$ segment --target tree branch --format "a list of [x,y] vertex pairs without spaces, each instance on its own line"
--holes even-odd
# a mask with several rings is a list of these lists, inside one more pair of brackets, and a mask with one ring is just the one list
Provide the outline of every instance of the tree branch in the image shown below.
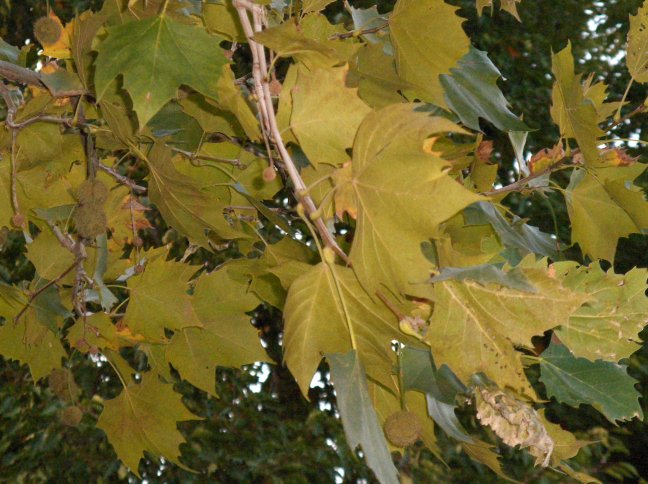
[[127,186],[129,188],[133,191],[142,194],[147,192],[147,188],[143,186],[138,185],[135,181],[119,173],[111,167],[110,167],[96,160],[95,167],[102,171],[106,172],[123,185]]
[[[268,71],[264,47],[254,40],[254,33],[262,30],[262,17],[264,13],[263,7],[255,4],[248,0],[233,0],[232,4],[236,9],[249,44],[253,59],[253,75],[258,106],[261,117],[261,125],[263,130],[267,130],[281,158],[283,166],[292,182],[295,196],[304,208],[304,212],[312,219],[325,245],[333,250],[345,263],[349,264],[349,259],[347,255],[339,246],[333,235],[329,231],[321,216],[315,216],[317,209],[295,164],[285,146],[276,120],[273,102],[268,83]],[[253,28],[248,15],[248,10],[252,13],[255,27]]]

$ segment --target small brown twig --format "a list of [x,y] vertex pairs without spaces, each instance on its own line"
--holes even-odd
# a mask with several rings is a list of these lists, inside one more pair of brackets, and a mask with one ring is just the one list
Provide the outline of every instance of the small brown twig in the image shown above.
[[629,119],[638,114],[642,113],[648,109],[648,105],[647,107],[643,102],[634,109],[616,121],[612,122],[604,131],[608,132],[612,130],[622,124]]
[[176,153],[178,153],[192,160],[201,160],[218,162],[230,164],[242,169],[246,166],[242,164],[239,159],[231,159],[218,157],[196,153],[184,150],[178,148],[172,147],[171,150]]
[[[0,61],[0,77],[12,82],[37,87],[43,89],[49,90],[45,83],[43,82],[41,74],[30,69],[24,68],[5,61]],[[51,95],[55,98],[73,97],[88,94],[88,92],[84,89],[77,90],[61,91],[54,93],[50,91]]]
[[34,300],[45,291],[52,286],[58,283],[65,277],[73,270],[77,267],[77,260],[58,276],[54,279],[50,281],[29,295],[28,300],[26,304],[19,312],[14,318],[14,326],[18,323],[20,319],[24,314],[31,306]]
[[96,160],[95,167],[102,171],[106,172],[123,185],[129,188],[133,191],[142,194],[147,192],[147,188],[143,186],[138,185],[135,181],[119,173],[114,169]]
[[334,34],[328,37],[328,40],[341,40],[349,38],[357,37],[362,35],[376,33],[384,29],[389,27],[389,22],[384,22],[384,23],[374,27],[365,29],[350,31],[350,32]]
[[[531,174],[515,182],[501,188],[481,193],[481,195],[489,197],[496,196],[507,193],[520,191],[533,180],[553,171],[566,164],[566,157],[558,162],[539,172]],[[578,150],[574,150],[574,155]]]

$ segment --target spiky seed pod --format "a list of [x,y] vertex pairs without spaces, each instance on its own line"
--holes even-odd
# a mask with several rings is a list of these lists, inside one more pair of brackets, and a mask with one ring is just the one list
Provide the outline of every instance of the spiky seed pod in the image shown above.
[[79,407],[73,406],[64,408],[60,415],[60,421],[65,425],[73,427],[77,427],[81,421],[83,416],[83,411]]
[[390,415],[386,420],[384,424],[384,431],[387,438],[392,444],[398,447],[406,447],[415,443],[420,437],[422,429],[421,424],[417,415],[408,411],[399,411]]
[[102,204],[107,201],[109,193],[107,186],[102,182],[98,180],[86,180],[81,183],[77,189],[77,198],[80,204],[92,204],[90,203]]
[[105,233],[107,225],[107,217],[101,205],[93,203],[89,203],[77,207],[74,213],[74,220],[77,232],[80,237],[90,239],[102,234]]
[[49,16],[43,16],[36,20],[34,24],[34,34],[37,40],[44,46],[55,44],[60,38],[63,32],[63,26],[58,20]]

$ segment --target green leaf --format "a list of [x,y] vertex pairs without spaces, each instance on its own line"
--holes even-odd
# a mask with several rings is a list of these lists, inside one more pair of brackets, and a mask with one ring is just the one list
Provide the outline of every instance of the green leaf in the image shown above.
[[295,22],[284,22],[277,26],[269,28],[261,32],[255,33],[254,38],[263,45],[272,50],[280,57],[293,57],[298,61],[304,64],[310,69],[331,67],[346,59],[341,59],[336,48],[337,46],[335,42],[326,40],[322,41],[309,37],[305,34],[304,29],[298,28]]
[[552,71],[556,80],[553,87],[552,98],[551,116],[560,129],[561,136],[567,138],[574,138],[578,144],[586,164],[595,167],[598,163],[598,154],[597,141],[604,133],[598,126],[598,114],[595,106],[590,100],[585,98],[581,81],[581,75],[576,76],[574,70],[574,62],[571,50],[571,46],[569,42],[566,48],[558,53],[552,55]]
[[535,393],[524,374],[519,352],[515,351],[515,346],[532,347],[531,338],[561,324],[566,324],[570,316],[589,297],[564,288],[559,281],[548,274],[545,261],[534,263],[532,255],[519,265],[525,276],[537,289],[537,293],[528,293],[494,284],[482,285],[470,280],[460,281],[448,280],[434,284],[434,300],[435,304],[430,326],[424,340],[431,348],[437,364],[446,364],[463,381],[468,381],[472,375],[481,372],[502,388],[507,387],[533,398]]
[[202,17],[208,30],[216,33],[231,41],[241,43],[247,43],[247,39],[242,27],[236,10],[231,2],[226,0],[219,0],[215,3],[202,4]]
[[330,367],[332,380],[335,388],[338,406],[348,444],[351,449],[361,446],[368,465],[374,472],[380,483],[399,483],[397,476],[398,472],[392,462],[383,432],[380,426],[368,392],[366,376],[361,362],[354,349],[344,354],[325,353]]
[[648,204],[640,188],[631,183],[646,170],[646,165],[635,164],[627,167],[592,168],[588,170],[576,169],[572,174],[566,193],[567,208],[572,225],[572,242],[579,244],[584,254],[613,262],[619,238],[634,233],[640,233],[648,228]]
[[259,300],[252,294],[248,292],[247,285],[231,278],[224,268],[199,278],[192,299],[192,305],[203,328],[185,328],[174,335],[166,351],[167,360],[179,371],[182,377],[197,387],[215,396],[215,368],[219,366],[236,367],[268,359],[259,341],[258,331],[253,327],[247,313],[259,305]]
[[56,321],[47,326],[39,322],[35,306],[39,303],[38,298],[33,302],[31,307],[25,311],[18,322],[14,324],[14,319],[27,303],[27,298],[18,288],[0,283],[0,316],[6,320],[0,328],[0,355],[29,365],[31,375],[35,382],[48,375],[52,369],[61,368],[61,359],[67,356],[58,335],[49,329],[48,326],[56,327]]
[[302,9],[302,14],[306,14],[314,12],[318,12],[324,9],[328,4],[332,3],[336,0],[303,0]]
[[104,402],[104,407],[96,426],[105,432],[117,455],[132,472],[139,476],[138,465],[145,451],[156,457],[162,457],[186,469],[178,459],[180,455],[179,445],[186,441],[177,428],[177,421],[194,420],[199,418],[186,409],[181,400],[181,395],[173,391],[173,385],[162,383],[155,374],[144,373],[139,384],[131,383],[129,375],[119,375],[125,386],[119,397]]
[[202,326],[192,305],[191,296],[187,295],[189,279],[197,271],[198,267],[172,261],[165,261],[163,257],[159,257],[147,263],[143,274],[128,279],[129,294],[130,298],[123,322],[136,334],[140,334],[154,341],[163,341],[165,337],[164,328],[179,329],[195,326]]
[[123,74],[125,90],[129,91],[141,128],[169,101],[175,98],[180,85],[188,85],[207,97],[217,97],[217,83],[221,67],[228,62],[218,45],[220,38],[210,35],[200,26],[177,23],[163,13],[158,16],[108,28],[108,36],[97,48],[99,53],[96,62],[95,83],[99,101],[102,99],[111,81],[119,74]]
[[447,174],[450,163],[424,148],[424,141],[434,133],[450,132],[463,133],[461,129],[448,120],[415,111],[417,105],[397,104],[382,109],[367,116],[359,128],[353,148],[352,177],[351,182],[358,206],[357,228],[350,256],[359,279],[371,295],[382,285],[390,289],[410,294],[426,289],[421,285],[426,282],[433,267],[420,250],[420,244],[437,234],[440,224],[470,204],[484,199],[463,187]]
[[424,350],[408,347],[403,347],[399,358],[402,377],[402,391],[414,390],[426,394],[426,400],[427,412],[437,425],[441,427],[447,435],[464,442],[468,442],[472,440],[458,420],[455,414],[456,402],[456,395],[462,386],[447,367],[443,366],[441,371],[437,371],[429,350]]
[[0,37],[0,60],[12,63],[17,65],[19,61],[20,51],[17,47],[9,44]]
[[641,83],[648,83],[648,2],[644,2],[635,16],[630,16],[630,29],[628,35],[628,42],[627,49],[626,64],[631,75],[634,80]]
[[454,14],[458,8],[447,4],[442,0],[398,0],[389,21],[392,42],[394,46],[397,70],[402,79],[417,87],[408,92],[424,101],[432,102],[438,106],[445,107],[444,93],[439,78],[440,74],[447,74],[469,50],[470,42],[462,28],[462,19]]
[[490,60],[486,53],[471,47],[469,52],[458,63],[457,67],[450,69],[451,75],[444,74],[439,77],[445,92],[445,99],[449,108],[453,110],[460,118],[463,124],[476,131],[480,130],[479,121],[480,117],[489,121],[502,131],[529,131],[528,127],[508,109],[507,101],[497,85],[497,81],[501,76],[499,71]]
[[298,383],[304,395],[307,395],[311,381],[324,353],[347,352],[354,348],[368,370],[369,376],[389,388],[394,388],[390,375],[396,357],[391,349],[391,340],[404,339],[396,319],[384,304],[374,302],[363,289],[350,268],[320,263],[297,279],[290,287],[284,309],[285,327],[284,339],[285,361]]
[[34,266],[39,276],[48,280],[53,280],[58,277],[72,265],[75,259],[73,255],[66,249],[62,247],[54,235],[50,230],[45,230],[37,236],[34,242],[28,245],[27,257]]
[[[245,237],[245,235],[231,227],[223,215],[225,205],[216,191],[207,184],[177,171],[171,159],[171,152],[158,142],[148,155],[147,160],[151,174],[149,186],[149,195],[152,201],[160,211],[165,221],[179,232],[188,237],[191,242],[209,248],[209,241],[206,231],[211,231],[214,236],[226,239]],[[210,168],[201,168],[205,170]]]
[[635,417],[643,419],[643,413],[639,401],[640,394],[635,388],[637,381],[629,376],[626,371],[627,366],[600,360],[592,362],[584,358],[575,358],[564,345],[552,343],[542,354],[540,363],[541,373],[540,379],[545,385],[548,397],[553,397],[560,402],[576,407],[583,403],[589,404],[601,412],[612,422],[630,420]]
[[537,228],[524,223],[519,217],[514,216],[511,224],[493,203],[481,202],[467,208],[464,212],[468,225],[479,225],[487,222],[492,225],[504,246],[517,249],[521,257],[531,254],[549,257],[554,260],[560,259],[557,249],[560,244],[549,235],[542,232]]
[[648,323],[648,299],[645,295],[648,272],[644,269],[635,268],[624,275],[614,273],[612,269],[607,272],[603,271],[597,262],[588,267],[577,267],[575,263],[563,262],[554,265],[556,272],[561,279],[564,286],[589,296],[589,300],[570,317],[569,322],[557,329],[556,332],[562,342],[578,357],[583,357],[593,361],[599,359],[618,361],[629,356],[639,349],[641,340],[639,334]]
[[292,90],[293,105],[290,126],[310,162],[316,167],[323,162],[337,167],[350,159],[346,150],[351,147],[357,130],[364,117],[370,112],[370,108],[357,96],[357,89],[345,87],[345,82],[349,67],[340,68],[318,69],[311,71],[300,69],[296,85]]
[[451,279],[460,280],[470,279],[484,285],[491,283],[498,284],[502,286],[521,291],[533,293],[537,293],[537,289],[530,283],[522,271],[516,268],[505,271],[493,264],[485,264],[483,265],[461,268],[446,267],[429,281],[434,282],[438,282]]

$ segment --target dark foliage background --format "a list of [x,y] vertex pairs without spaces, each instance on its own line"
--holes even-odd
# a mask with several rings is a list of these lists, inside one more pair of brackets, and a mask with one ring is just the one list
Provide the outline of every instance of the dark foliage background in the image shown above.
[[[221,398],[216,400],[186,384],[178,383],[188,407],[205,419],[181,426],[189,442],[183,447],[183,461],[199,473],[188,473],[167,462],[147,461],[140,466],[141,475],[150,482],[198,482],[329,483],[343,478],[346,483],[373,479],[361,459],[347,449],[336,414],[332,390],[323,376],[321,388],[314,388],[307,402],[281,363],[281,314],[261,307],[253,317],[276,363],[262,371],[257,367],[241,371],[219,370],[217,390]],[[628,26],[628,14],[636,12],[641,0],[583,0],[523,1],[520,6],[521,24],[508,14],[497,11],[477,17],[473,0],[451,0],[466,19],[465,27],[477,48],[487,51],[507,81],[499,83],[515,113],[524,114],[526,122],[535,129],[529,136],[526,149],[531,153],[553,145],[559,135],[549,116],[551,52],[561,49],[570,40],[581,71],[594,74],[609,85],[610,99],[620,99],[630,77],[623,66],[623,52]],[[138,481],[119,462],[103,433],[93,427],[101,406],[96,394],[108,399],[120,391],[109,369],[76,353],[69,364],[84,394],[80,403],[85,414],[79,428],[67,427],[59,420],[63,404],[43,382],[35,386],[26,368],[0,358],[0,482],[91,482]],[[648,474],[648,425],[636,420],[616,428],[590,407],[575,409],[551,402],[547,415],[594,444],[581,451],[578,461],[583,470],[606,482],[647,482]],[[427,452],[416,447],[397,460],[400,468],[416,482],[499,482],[493,473],[460,453],[456,444],[438,433],[447,467]],[[505,201],[514,212],[569,244],[569,223],[561,195],[526,198],[513,194]],[[0,37],[14,45],[22,45],[31,38],[33,21],[47,12],[45,0],[3,0],[0,4]],[[11,284],[29,277],[32,267],[20,254],[21,238],[3,232],[0,253],[0,279]],[[531,457],[501,446],[506,469],[521,482],[564,482],[562,475],[533,468]],[[633,266],[648,267],[648,236],[635,236],[620,241],[615,268],[623,273]],[[508,182],[513,174],[513,155],[506,135],[484,124],[485,137],[494,140],[502,180]],[[630,373],[639,380],[644,412],[648,414],[648,351],[645,347],[629,360]],[[64,20],[70,20],[77,11],[100,7],[103,0],[55,0],[50,6]],[[618,138],[637,137],[646,139],[648,119],[645,115],[615,129]],[[394,1],[355,0],[352,6],[366,8],[376,4],[381,12],[390,11]],[[646,87],[635,84],[629,93],[630,108],[646,99]],[[349,21],[339,1],[324,12],[334,21]],[[484,434],[468,412],[460,417],[468,429]],[[125,355],[143,369],[147,363],[140,353]],[[570,258],[580,259],[577,249],[571,249]],[[632,154],[646,154],[638,146]],[[158,222],[158,234],[165,230]]]

